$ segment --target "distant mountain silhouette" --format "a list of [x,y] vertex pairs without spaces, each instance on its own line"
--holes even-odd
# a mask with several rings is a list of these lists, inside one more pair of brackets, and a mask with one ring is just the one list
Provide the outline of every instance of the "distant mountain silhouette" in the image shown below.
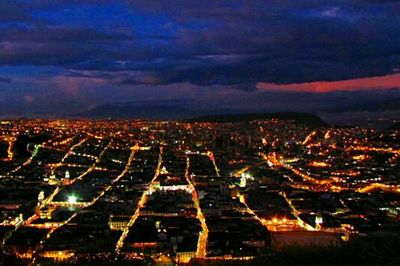
[[220,109],[198,110],[191,108],[188,106],[176,106],[175,104],[161,103],[136,103],[128,102],[126,103],[118,103],[114,104],[100,105],[88,111],[82,112],[74,115],[74,117],[89,118],[97,118],[101,119],[105,118],[124,119],[146,119],[179,120],[183,119],[194,122],[235,122],[248,121],[262,119],[270,119],[275,118],[285,120],[293,120],[299,123],[315,127],[321,127],[328,126],[328,124],[316,115],[309,113],[288,112],[266,113],[245,113],[228,109]]
[[298,123],[314,127],[325,127],[329,125],[316,115],[310,113],[288,112],[278,112],[276,113],[252,113],[238,114],[220,115],[204,116],[192,119],[189,121],[196,122],[213,122],[232,123],[237,122],[257,120],[268,119],[272,119],[274,118],[284,120],[293,120]]

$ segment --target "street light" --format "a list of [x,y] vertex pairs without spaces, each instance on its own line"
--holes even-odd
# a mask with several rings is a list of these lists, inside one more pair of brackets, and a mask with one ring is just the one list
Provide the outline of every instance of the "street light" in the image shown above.
[[75,204],[77,201],[77,197],[74,195],[69,195],[68,198],[68,203],[71,204]]

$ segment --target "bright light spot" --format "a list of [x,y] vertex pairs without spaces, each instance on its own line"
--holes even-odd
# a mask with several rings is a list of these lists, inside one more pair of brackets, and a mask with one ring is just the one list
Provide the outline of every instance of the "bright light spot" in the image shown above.
[[75,195],[72,195],[68,196],[68,203],[71,204],[75,204],[77,201],[77,197]]

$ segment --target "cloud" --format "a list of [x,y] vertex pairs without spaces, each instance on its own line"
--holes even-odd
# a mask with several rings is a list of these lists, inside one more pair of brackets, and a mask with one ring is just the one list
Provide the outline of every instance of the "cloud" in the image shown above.
[[30,16],[28,10],[23,4],[18,2],[19,1],[7,0],[4,0],[0,1],[0,22],[10,22],[21,21],[30,20]]
[[32,96],[30,95],[26,95],[22,98],[24,98],[25,102],[30,103],[34,102],[35,100],[36,99]]
[[[165,1],[123,1],[116,3],[105,1],[84,0],[80,1],[38,1],[25,4],[23,10],[31,10],[28,26],[11,26],[2,30],[0,63],[15,65],[29,64],[34,65],[53,65],[75,70],[124,71],[152,73],[151,77],[122,77],[120,84],[170,84],[180,82],[188,82],[203,86],[217,85],[254,84],[258,82],[296,83],[324,80],[330,81],[390,74],[394,68],[399,68],[400,32],[399,15],[393,12],[400,7],[395,1],[364,1],[361,10],[359,1],[323,1],[256,1],[205,1],[193,3],[189,1],[175,1],[173,5]],[[22,5],[10,4],[4,7],[9,11],[22,10]],[[113,18],[124,16],[123,24]],[[66,19],[73,12],[74,21]],[[94,17],[89,24],[88,17]]]
[[89,89],[96,88],[107,85],[108,84],[106,80],[102,78],[97,78],[77,77],[61,76],[57,76],[52,79],[51,82],[54,83],[56,87],[61,89],[66,93],[74,97],[78,97],[82,91]]
[[[3,30],[0,42],[0,64],[25,65],[23,64],[42,65],[49,65],[66,66],[70,64],[77,63],[97,58],[109,58],[118,59],[123,53],[117,52],[114,45],[118,44],[120,48],[132,46],[134,41],[133,36],[117,33],[109,33],[99,32],[95,30],[65,27],[47,27],[32,28],[26,29],[14,28]],[[129,53],[130,49],[123,51]]]
[[11,81],[11,79],[9,78],[4,77],[0,77],[0,83],[10,83]]
[[[331,97],[332,102],[342,100],[330,93],[336,90],[354,91],[360,89],[376,90],[394,88],[398,80],[394,70],[400,68],[400,5],[399,1],[357,0],[322,1],[314,0],[295,1],[285,0],[222,0],[186,1],[144,0],[65,0],[9,1],[0,1],[0,64],[16,68],[27,66],[38,69],[49,68],[40,75],[25,73],[26,80],[31,80],[31,86],[44,87],[50,95],[53,87],[61,88],[56,96],[47,96],[54,101],[63,93],[74,98],[95,98],[100,101],[117,94],[119,99],[129,95],[140,97],[181,97],[185,94],[203,99],[208,102],[235,99],[230,102],[239,106],[242,99],[264,106],[276,105],[279,100],[295,101],[299,91],[314,93],[326,92],[324,96]],[[14,81],[4,87],[15,85],[26,86],[28,81],[23,84],[18,83],[24,74],[18,71],[18,77],[13,76],[12,70],[6,74]],[[312,105],[307,94],[298,105],[306,107]],[[19,99],[32,93],[19,92]],[[1,84],[10,82],[9,78],[2,78]],[[267,97],[275,97],[272,104]],[[293,97],[284,96],[293,91]],[[39,103],[38,96],[32,94]],[[276,96],[275,91],[283,93]]]
[[383,89],[391,89],[400,88],[400,74],[393,74],[389,75],[377,77],[373,77],[336,81],[322,81],[301,83],[287,84],[261,83],[257,83],[257,89],[264,91],[296,92],[302,92],[325,93],[337,91],[355,91]]
[[76,77],[92,79],[102,79],[110,84],[117,85],[158,85],[159,81],[157,77],[151,72],[141,71],[123,71],[125,70],[117,71],[93,70],[69,70],[65,72],[64,71],[63,75],[69,77]]

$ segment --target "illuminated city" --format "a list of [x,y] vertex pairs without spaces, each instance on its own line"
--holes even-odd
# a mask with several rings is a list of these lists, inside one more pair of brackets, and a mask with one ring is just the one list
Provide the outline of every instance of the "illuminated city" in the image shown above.
[[209,122],[122,120],[13,120],[1,122],[2,147],[1,176],[1,233],[3,253],[29,265],[47,261],[60,262],[93,257],[139,261],[150,259],[156,263],[188,263],[195,260],[208,261],[249,261],[271,250],[276,250],[295,244],[306,246],[314,244],[325,246],[348,241],[355,237],[366,236],[377,232],[396,233],[400,225],[400,184],[398,180],[400,145],[400,132],[357,128],[334,128],[300,123],[294,120],[274,118],[233,123]]
[[59,0],[0,0],[0,266],[173,266],[178,265],[201,266],[258,266],[354,266],[400,266],[400,0]]

